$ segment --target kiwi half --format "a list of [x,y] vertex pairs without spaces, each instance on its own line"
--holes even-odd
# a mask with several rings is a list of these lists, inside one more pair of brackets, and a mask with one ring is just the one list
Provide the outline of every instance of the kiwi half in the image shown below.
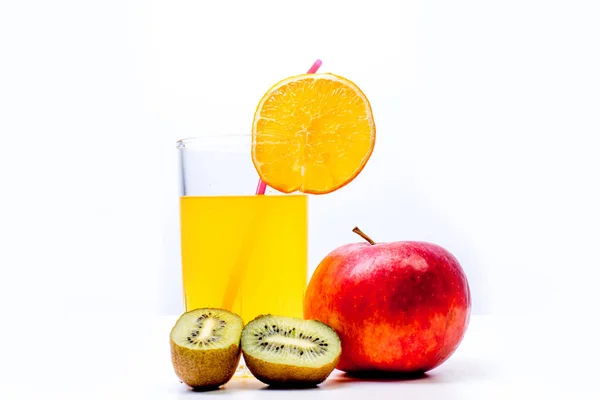
[[235,372],[241,356],[240,347],[241,334],[243,327],[242,319],[237,315],[225,310],[212,308],[202,308],[193,310],[185,313],[180,317],[172,329],[170,335],[171,358],[176,374],[184,383],[197,390],[204,390],[215,389],[229,381]]
[[242,333],[242,350],[246,364],[249,369],[255,377],[264,383],[274,386],[314,386],[324,381],[337,365],[341,352],[341,342],[335,331],[326,324],[313,320],[304,320],[297,318],[264,315],[257,318],[247,324]]

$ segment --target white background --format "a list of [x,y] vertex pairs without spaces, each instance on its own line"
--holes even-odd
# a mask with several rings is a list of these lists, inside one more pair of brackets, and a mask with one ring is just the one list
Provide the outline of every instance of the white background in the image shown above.
[[[447,366],[456,394],[477,370],[489,376],[477,388],[495,392],[497,375],[489,366],[502,359],[510,372],[526,383],[532,367],[542,381],[561,382],[566,373],[573,382],[591,377],[597,341],[600,222],[600,145],[600,5],[595,1],[506,0],[502,1],[239,1],[163,0],[49,1],[22,0],[0,2],[0,377],[0,398],[17,399],[27,390],[47,394],[94,390],[125,380],[133,390],[155,379],[181,391],[166,360],[166,327],[148,331],[155,316],[182,312],[177,231],[176,139],[207,133],[248,133],[254,108],[264,91],[280,78],[304,72],[317,57],[324,61],[322,69],[353,79],[371,99],[378,130],[377,144],[370,162],[355,182],[333,194],[310,198],[310,271],[330,249],[358,238],[349,231],[357,224],[377,241],[426,240],[445,246],[461,261],[471,284],[474,314],[490,314],[501,327],[495,342],[490,332],[470,337]],[[435,392],[441,386],[424,385]],[[124,354],[144,354],[129,359]]]
[[177,230],[177,181],[175,140],[204,133],[248,133],[256,103],[267,88],[281,78],[305,71],[316,58],[323,59],[323,70],[353,79],[371,99],[378,130],[377,144],[370,163],[354,182],[336,193],[310,199],[310,271],[329,250],[357,238],[349,231],[357,224],[378,241],[429,240],[448,248],[461,262],[471,283],[474,313],[562,315],[587,312],[587,305],[597,302],[600,184],[597,136],[600,132],[600,97],[599,6],[593,1],[518,1],[388,2],[304,1],[300,2],[125,1],[88,2],[59,0],[3,2],[0,8],[0,166],[3,190],[0,211],[0,307],[9,318],[38,309],[84,313],[177,313],[181,311]]

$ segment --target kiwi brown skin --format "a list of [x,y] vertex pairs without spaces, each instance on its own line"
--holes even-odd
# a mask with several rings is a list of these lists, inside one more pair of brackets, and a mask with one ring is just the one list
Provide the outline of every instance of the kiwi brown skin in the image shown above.
[[171,354],[172,363],[174,367],[176,375],[186,384],[195,390],[209,390],[216,389],[230,380],[233,376],[236,370],[241,356],[240,345],[235,343],[227,348],[206,350],[195,350],[180,346],[170,340]]
[[315,386],[323,382],[331,373],[335,368],[339,360],[339,355],[330,363],[317,368],[305,367],[290,365],[270,363],[260,359],[251,356],[242,350],[246,365],[252,374],[260,381],[268,385],[276,387],[308,387]]

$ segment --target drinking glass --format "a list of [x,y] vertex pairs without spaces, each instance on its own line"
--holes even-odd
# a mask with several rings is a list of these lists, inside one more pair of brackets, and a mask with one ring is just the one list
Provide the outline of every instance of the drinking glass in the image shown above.
[[215,135],[183,139],[177,142],[180,166],[180,217],[183,293],[186,311],[206,307],[224,308],[241,316],[245,323],[262,314],[270,314],[302,317],[302,304],[307,281],[307,196],[303,194],[285,194],[269,189],[265,195],[254,195],[258,177],[251,158],[251,135]]

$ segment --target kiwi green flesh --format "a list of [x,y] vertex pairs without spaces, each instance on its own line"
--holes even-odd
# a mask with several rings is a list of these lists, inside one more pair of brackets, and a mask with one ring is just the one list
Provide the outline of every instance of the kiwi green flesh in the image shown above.
[[197,350],[205,350],[226,348],[234,344],[239,344],[239,340],[243,326],[243,322],[239,316],[225,310],[213,308],[203,308],[190,311],[182,315],[176,323],[171,332],[171,340],[179,346]]
[[250,322],[243,330],[241,343],[244,354],[272,365],[301,367],[311,369],[317,369],[323,366],[327,366],[338,358],[341,352],[341,344],[338,336],[332,328],[320,322],[312,320],[304,320],[297,318],[264,315]]

